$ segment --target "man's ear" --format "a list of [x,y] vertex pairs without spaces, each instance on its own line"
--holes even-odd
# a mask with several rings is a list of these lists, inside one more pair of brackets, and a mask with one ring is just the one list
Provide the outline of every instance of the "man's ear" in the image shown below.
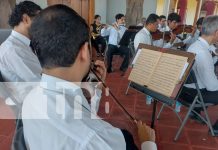
[[31,23],[31,19],[27,14],[23,14],[22,19],[23,23],[26,24],[30,24]]
[[85,42],[81,47],[79,52],[79,56],[81,61],[86,61],[90,59],[90,54],[88,42]]

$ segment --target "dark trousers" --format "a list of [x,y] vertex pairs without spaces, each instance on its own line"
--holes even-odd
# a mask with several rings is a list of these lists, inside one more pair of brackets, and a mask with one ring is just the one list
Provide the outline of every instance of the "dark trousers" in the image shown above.
[[120,46],[120,47],[113,45],[109,44],[108,46],[107,57],[107,61],[108,69],[111,69],[112,67],[112,65],[113,55],[118,54],[125,57],[124,58],[124,59],[120,67],[121,72],[122,71],[126,71],[127,67],[128,68],[130,56],[130,49],[128,47],[124,46]]
[[[209,103],[217,105],[218,103],[218,91],[207,91],[206,89],[202,89],[200,90],[202,95],[202,96],[205,103]],[[185,87],[184,86],[180,95],[180,98],[184,99],[182,100],[189,102],[187,103],[192,103],[197,93],[197,90],[195,89]],[[202,108],[194,108],[195,111],[199,113],[204,109]]]
[[134,142],[133,136],[126,130],[122,130],[124,129],[121,130],[125,139],[126,145],[126,150],[138,150],[138,149]]
[[106,43],[105,39],[101,36],[97,37],[95,38],[97,39],[93,39],[93,37],[91,40],[92,44],[96,50],[98,54],[99,53],[104,53],[106,47]]

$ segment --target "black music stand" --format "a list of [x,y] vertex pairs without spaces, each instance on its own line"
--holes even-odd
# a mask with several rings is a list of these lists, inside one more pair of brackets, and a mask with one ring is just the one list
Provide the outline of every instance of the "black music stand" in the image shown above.
[[130,42],[130,41],[134,41],[135,35],[136,35],[138,31],[136,30],[126,30],[119,43],[119,45],[124,46],[128,46]]
[[139,30],[138,31],[142,29],[144,27],[142,26],[129,26],[128,30],[129,28],[131,31],[131,29],[135,30]]

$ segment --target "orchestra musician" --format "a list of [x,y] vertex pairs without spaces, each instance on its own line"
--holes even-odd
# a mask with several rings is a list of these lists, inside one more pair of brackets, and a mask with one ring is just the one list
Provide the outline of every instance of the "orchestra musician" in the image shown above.
[[[193,69],[195,73],[197,81],[203,97],[205,97],[204,100],[205,103],[211,103],[217,105],[218,103],[218,80],[216,75],[214,71],[214,63],[215,63],[209,50],[211,45],[216,43],[217,41],[218,43],[218,16],[207,16],[203,21],[201,33],[201,36],[188,48],[188,52],[194,53],[196,54],[195,63],[193,66]],[[181,98],[191,103],[194,99],[197,91],[196,90],[194,84],[186,84],[181,93]],[[215,135],[218,136],[218,119],[217,121],[213,126]],[[203,122],[196,114],[192,113],[191,118],[198,121],[199,122],[203,123]],[[203,110],[200,108],[195,108],[196,113],[197,112],[199,113]]]
[[127,46],[119,45],[119,43],[124,34],[124,33],[127,29],[125,26],[125,16],[122,14],[118,14],[115,16],[116,22],[111,26],[105,26],[101,31],[101,35],[104,36],[109,36],[108,46],[108,50],[106,55],[107,59],[107,72],[109,73],[113,72],[112,68],[112,64],[113,56],[115,53],[120,53],[123,57],[124,55],[124,59],[120,67],[121,75],[122,76],[123,76],[128,67],[129,64],[130,50]]
[[158,29],[159,31],[164,32],[166,31],[166,16],[162,15],[161,15],[159,20]]
[[[155,46],[159,46],[160,48],[160,45],[156,45],[158,44],[153,42],[155,41],[153,41],[151,33],[154,32],[156,32],[158,28],[158,24],[159,16],[155,14],[150,14],[147,19],[146,22],[146,24],[143,29],[140,30],[136,35],[134,41],[134,48],[137,49],[139,44],[142,43],[142,44],[146,44]],[[169,43],[173,43],[173,42],[175,39],[176,38],[175,35],[172,35]],[[167,45],[165,46],[163,47],[170,47]],[[171,44],[170,45],[171,47]]]
[[104,38],[104,37],[101,36],[101,29],[106,25],[101,24],[101,16],[99,15],[95,15],[93,25],[92,23],[90,27],[91,37],[91,42],[94,47],[95,48],[97,52],[97,56],[101,55],[104,56],[104,51],[106,47],[106,42]]
[[[123,130],[114,127],[100,118],[92,111],[99,108],[92,108],[82,93],[80,85],[82,80],[89,72],[91,64],[91,53],[89,47],[89,29],[84,19],[77,14],[74,10],[65,5],[58,4],[50,6],[44,9],[33,22],[30,31],[32,40],[37,49],[39,60],[43,70],[41,81],[37,87],[25,98],[22,110],[22,116],[24,128],[24,135],[27,149],[36,150],[46,150],[50,149],[57,150],[63,149],[68,150],[74,149],[79,150],[136,150],[138,149],[135,144],[132,136],[127,130]],[[157,150],[155,142],[155,135],[154,130],[150,128],[140,121],[135,121],[138,131],[139,138],[142,150]],[[96,73],[103,82],[106,76],[106,69],[103,62],[97,60],[95,63],[96,67]],[[99,83],[96,87],[98,98],[94,103],[100,103],[102,83]],[[64,25],[59,23],[63,20],[67,20]],[[57,101],[62,106],[57,108]],[[59,38],[63,36],[67,38]],[[78,24],[80,28],[77,28]],[[56,99],[58,95],[59,99]]]

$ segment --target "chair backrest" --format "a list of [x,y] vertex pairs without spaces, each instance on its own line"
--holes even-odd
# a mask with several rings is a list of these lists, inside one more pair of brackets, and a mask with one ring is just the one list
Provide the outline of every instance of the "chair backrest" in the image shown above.
[[0,45],[8,38],[11,33],[12,30],[10,29],[0,29]]

